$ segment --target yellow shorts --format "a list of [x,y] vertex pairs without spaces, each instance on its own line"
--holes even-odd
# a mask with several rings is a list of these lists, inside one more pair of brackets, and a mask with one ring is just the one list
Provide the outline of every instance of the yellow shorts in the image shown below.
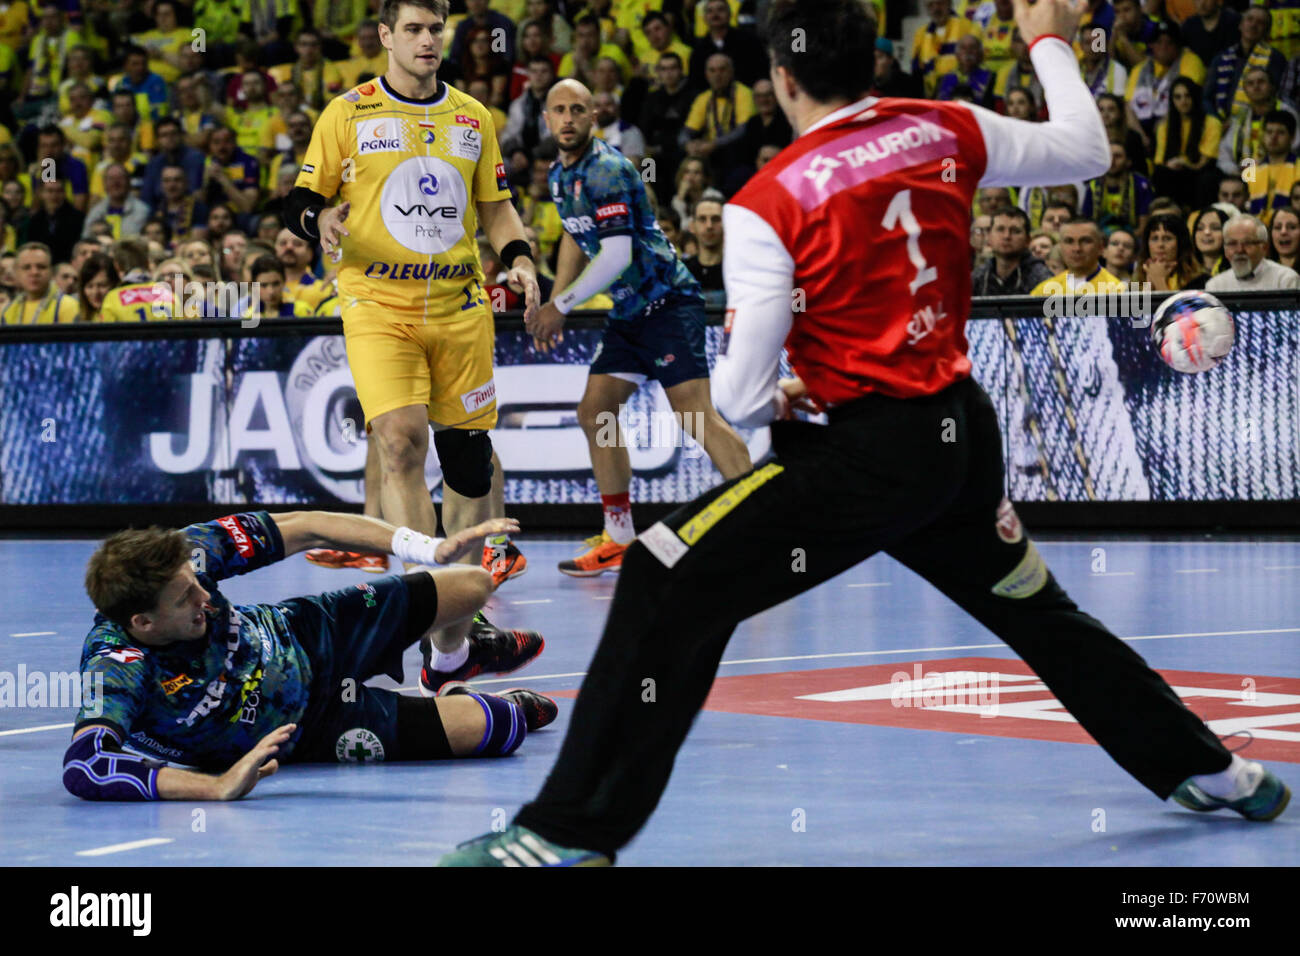
[[391,312],[373,301],[353,299],[345,303],[342,312],[347,356],[367,425],[379,415],[410,405],[425,405],[428,419],[439,426],[473,429],[492,429],[498,420],[493,370],[494,324],[491,310],[486,305],[425,325],[392,322]]

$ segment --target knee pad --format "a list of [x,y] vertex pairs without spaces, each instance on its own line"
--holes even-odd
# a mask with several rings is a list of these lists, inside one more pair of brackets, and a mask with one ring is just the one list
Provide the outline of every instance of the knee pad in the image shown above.
[[491,441],[487,430],[444,429],[434,433],[434,442],[443,475],[444,483],[455,492],[467,498],[481,498],[490,493],[493,473]]
[[473,753],[474,756],[507,756],[521,745],[527,733],[525,717],[521,708],[509,699],[492,695],[471,693],[467,695],[477,700],[484,712],[486,723],[483,739]]

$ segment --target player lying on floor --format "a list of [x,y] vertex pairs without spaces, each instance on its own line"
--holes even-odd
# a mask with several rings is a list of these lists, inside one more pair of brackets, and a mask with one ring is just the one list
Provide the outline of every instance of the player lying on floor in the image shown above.
[[[216,581],[255,570],[306,549],[325,546],[360,551],[389,551],[410,565],[445,565],[481,546],[484,535],[519,530],[514,519],[493,519],[442,540],[362,516],[324,512],[238,513],[178,530],[125,530],[107,539],[90,559],[84,585],[99,612],[81,653],[82,686],[103,687],[81,708],[64,762],[63,783],[71,793],[89,800],[238,799],[280,762],[415,760],[510,754],[528,732],[555,719],[555,702],[524,688],[493,695],[474,692],[462,682],[480,674],[511,672],[535,659],[545,646],[541,635],[530,631],[504,631],[472,622],[494,588],[492,574],[472,565],[418,570],[345,589],[268,604],[235,605],[219,592]],[[403,651],[434,630],[450,629],[437,651],[441,679],[431,700],[364,686],[366,679],[383,673],[401,681]],[[166,761],[192,766],[200,772],[166,766]],[[160,759],[125,752],[125,745]]]

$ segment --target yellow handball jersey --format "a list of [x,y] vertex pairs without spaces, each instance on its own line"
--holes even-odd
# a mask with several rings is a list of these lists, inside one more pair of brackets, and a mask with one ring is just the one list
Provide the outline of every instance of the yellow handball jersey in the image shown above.
[[78,321],[80,314],[80,307],[76,296],[62,293],[51,283],[49,290],[43,298],[37,299],[28,298],[25,294],[18,295],[0,314],[0,325],[54,324],[74,323]]
[[353,300],[373,301],[391,312],[392,322],[420,324],[458,318],[463,311],[486,305],[476,239],[478,224],[475,203],[510,199],[506,173],[488,110],[468,95],[441,82],[435,97],[419,102],[395,93],[382,78],[366,82],[329,102],[316,125],[296,186],[351,203],[338,268],[338,292],[345,305]]

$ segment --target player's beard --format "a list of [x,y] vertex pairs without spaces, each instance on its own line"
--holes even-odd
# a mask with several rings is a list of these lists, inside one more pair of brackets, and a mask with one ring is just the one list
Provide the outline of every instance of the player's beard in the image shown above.
[[586,151],[593,137],[592,127],[588,129],[585,136],[575,131],[575,139],[570,147],[560,147],[565,151],[570,153],[575,156],[580,156]]

